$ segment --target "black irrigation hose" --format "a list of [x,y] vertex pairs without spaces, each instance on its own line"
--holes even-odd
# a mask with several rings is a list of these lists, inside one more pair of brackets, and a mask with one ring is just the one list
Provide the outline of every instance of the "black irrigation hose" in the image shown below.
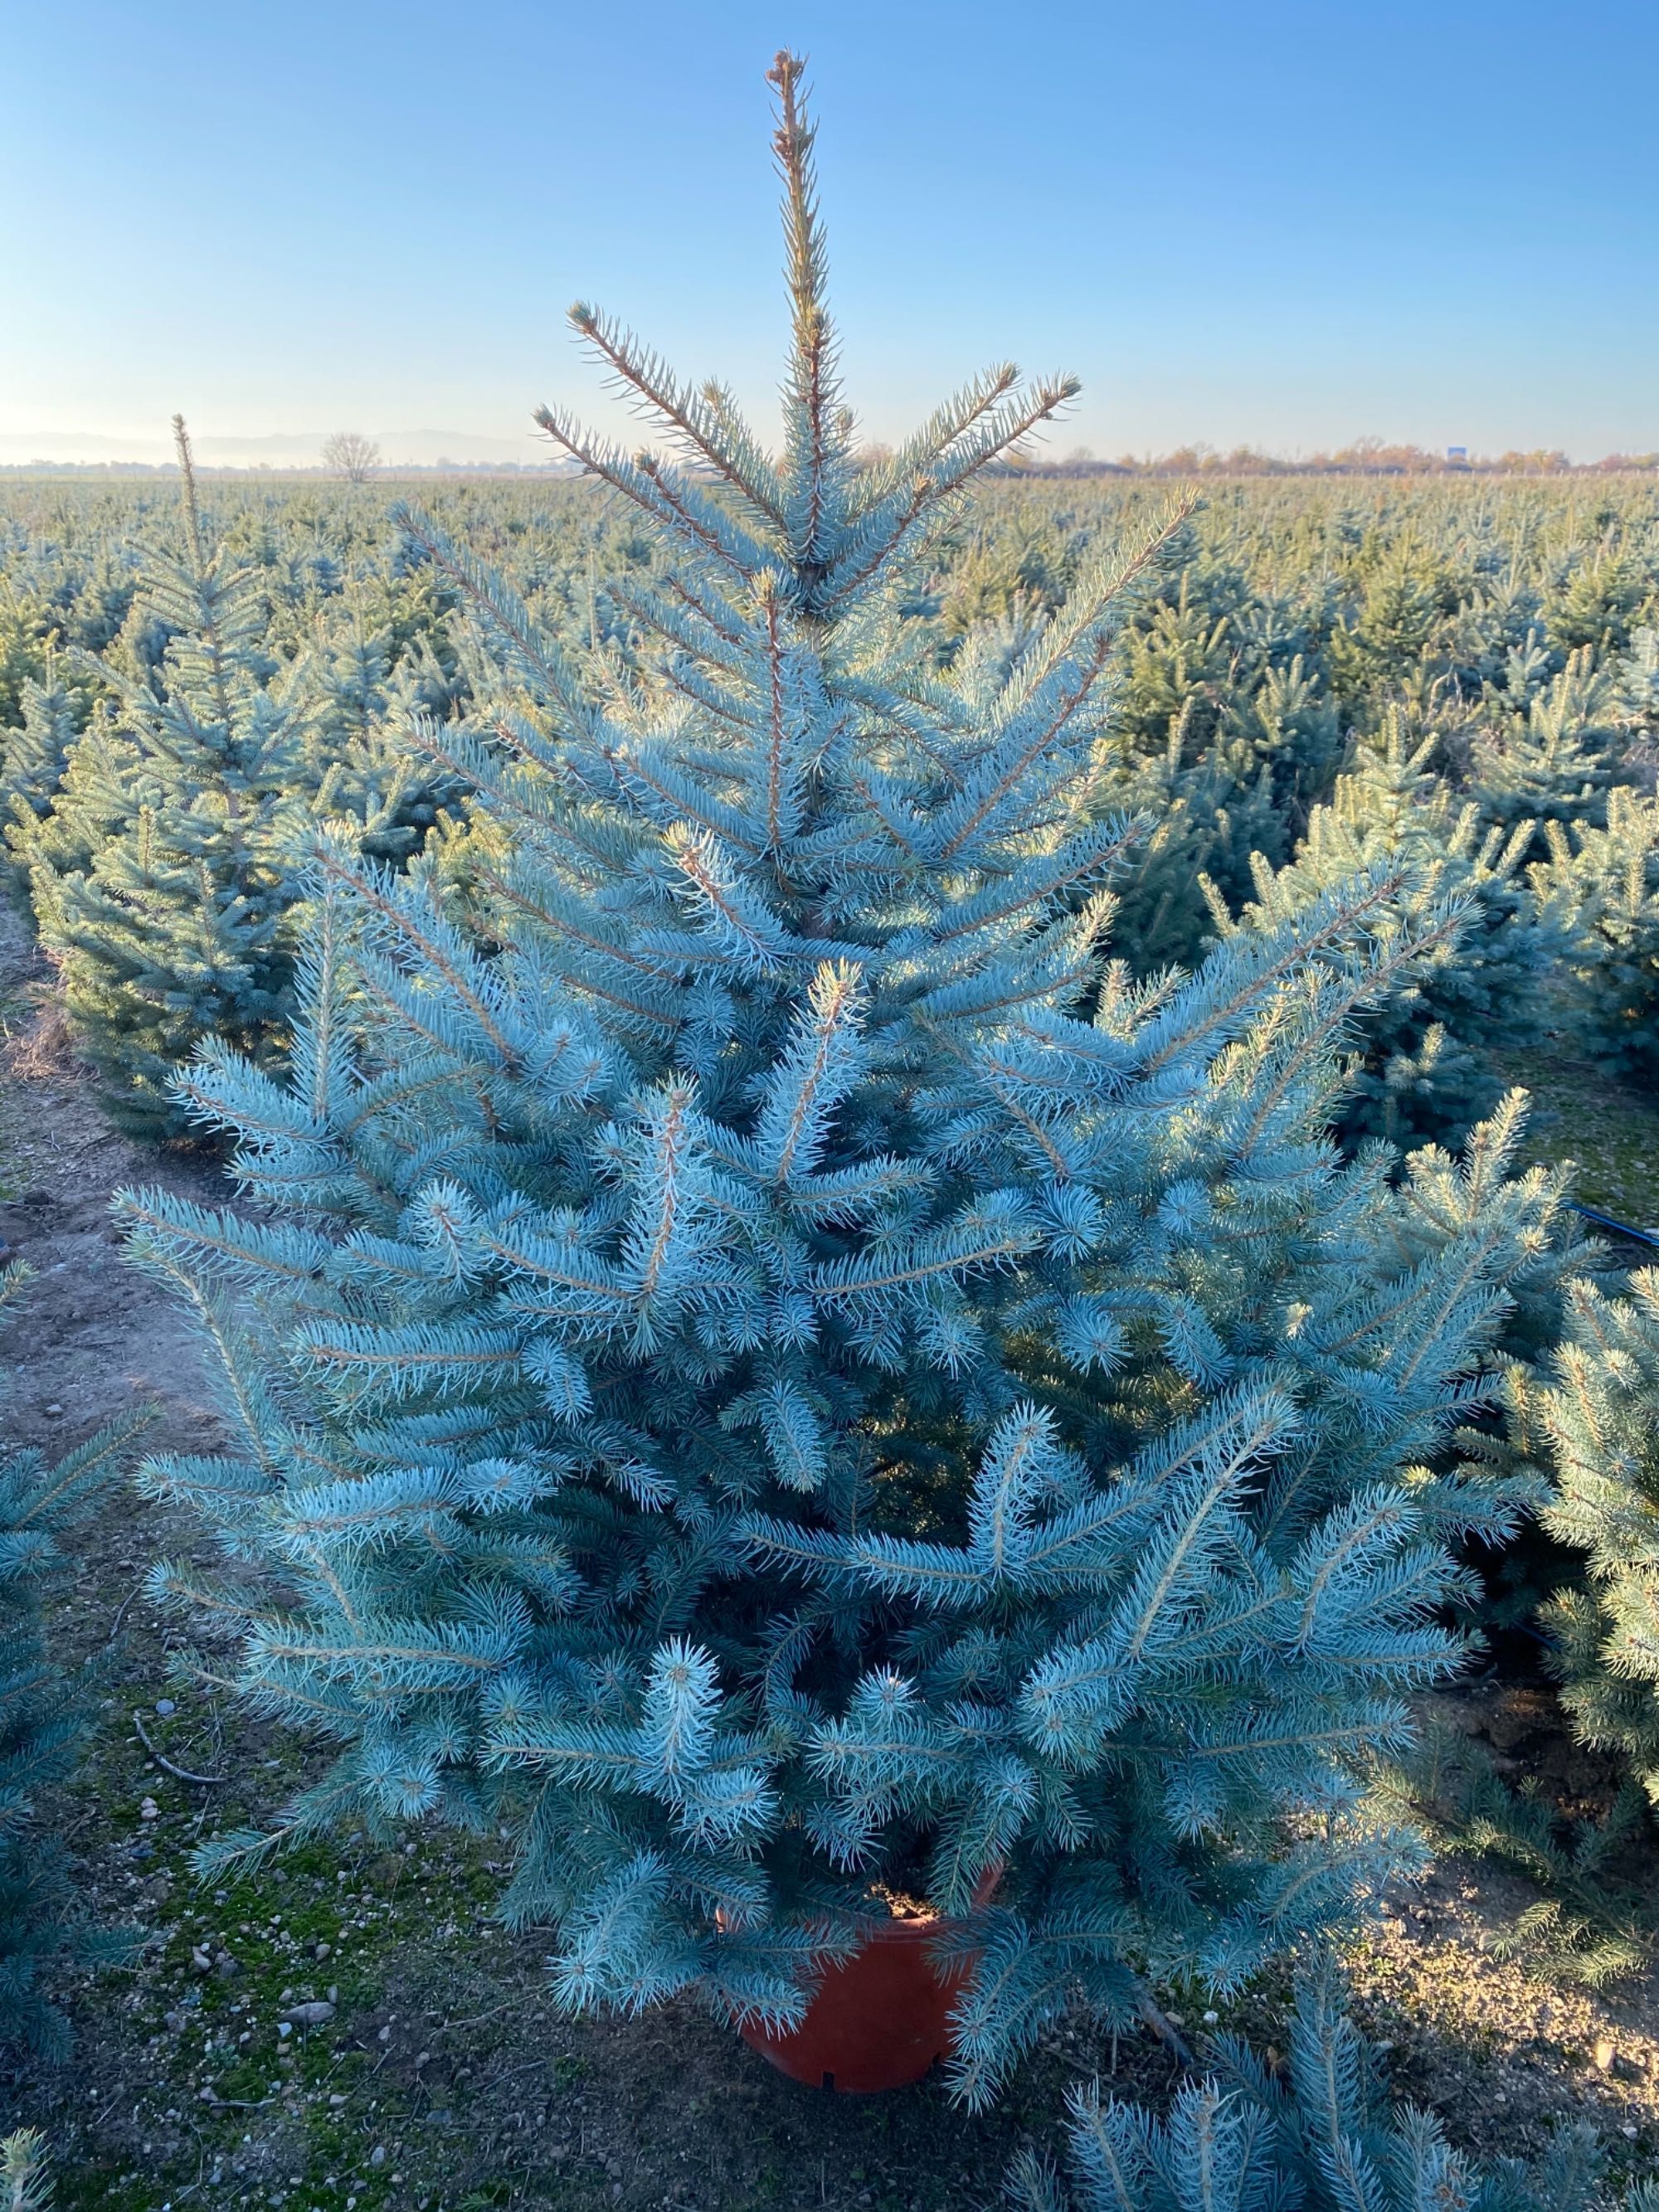
[[1654,1250],[1659,1250],[1659,1231],[1641,1229],[1622,1222],[1596,1208],[1572,1202],[1570,1208],[1596,1228],[1621,1237]]

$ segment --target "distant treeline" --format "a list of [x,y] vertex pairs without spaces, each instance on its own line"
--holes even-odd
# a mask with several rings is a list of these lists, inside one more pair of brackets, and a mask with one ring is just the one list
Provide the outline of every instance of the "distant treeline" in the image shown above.
[[[1102,459],[1080,447],[1063,458],[1021,457],[988,472],[992,475],[1062,480],[1110,477],[1245,478],[1249,477],[1466,476],[1537,477],[1659,471],[1659,450],[1641,453],[1613,453],[1595,460],[1575,463],[1562,449],[1510,450],[1496,455],[1472,454],[1455,448],[1437,453],[1416,445],[1361,439],[1334,452],[1291,458],[1241,446],[1222,452],[1200,441],[1159,454]],[[442,459],[433,464],[391,463],[373,471],[377,478],[489,477],[563,478],[582,474],[569,463],[458,462]],[[164,477],[176,474],[175,464],[109,461],[82,463],[34,460],[0,465],[0,477]],[[203,477],[318,479],[333,473],[315,465],[283,466],[263,464],[249,467],[198,465]],[[890,448],[874,443],[860,457],[868,466],[890,459]]]
[[[374,465],[370,472],[376,480],[393,480],[404,477],[496,477],[560,480],[580,477],[583,471],[568,461],[532,462],[454,460],[441,457],[435,463],[396,462]],[[35,459],[24,462],[0,463],[0,479],[52,477],[143,479],[178,477],[178,465],[173,460],[156,463],[126,460],[84,462]],[[340,473],[319,463],[292,464],[217,465],[199,460],[195,464],[198,478],[327,482]]]
[[1258,477],[1449,475],[1545,476],[1659,471],[1659,452],[1637,453],[1613,453],[1595,461],[1576,463],[1561,449],[1511,450],[1495,455],[1477,455],[1454,447],[1440,453],[1416,446],[1364,439],[1335,451],[1290,459],[1242,446],[1224,453],[1201,443],[1182,447],[1164,454],[1102,459],[1083,450],[1054,462],[1035,459],[1024,465],[1024,473],[1066,478],[1103,476]]

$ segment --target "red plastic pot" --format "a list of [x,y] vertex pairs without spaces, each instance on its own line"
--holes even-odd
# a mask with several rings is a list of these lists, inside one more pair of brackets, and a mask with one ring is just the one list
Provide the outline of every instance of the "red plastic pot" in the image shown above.
[[[841,1962],[829,1963],[801,2024],[777,2034],[755,2025],[739,2030],[745,2043],[789,2077],[811,2086],[847,2094],[876,2094],[919,2081],[951,2046],[950,2012],[969,1968],[967,1958],[939,1968],[933,1948],[940,1931],[937,1917],[879,1923],[856,1952]],[[982,1883],[974,1902],[983,1905],[996,1886],[994,1875]]]

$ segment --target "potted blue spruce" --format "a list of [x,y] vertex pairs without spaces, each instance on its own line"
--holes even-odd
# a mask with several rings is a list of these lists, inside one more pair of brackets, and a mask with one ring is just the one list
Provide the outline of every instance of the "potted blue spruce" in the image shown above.
[[329,1763],[269,1827],[213,1843],[207,1870],[344,1820],[507,1825],[516,1842],[506,1915],[545,1931],[562,2005],[640,2008],[689,1991],[785,2059],[811,2012],[904,1913],[928,1927],[915,1957],[948,1987],[951,2085],[977,2105],[1068,2003],[1126,2024],[1156,1976],[1236,1986],[1272,1954],[1359,1911],[1416,1848],[1371,1806],[1370,1763],[1408,1735],[1407,1697],[1460,1656],[1436,1611],[1462,1587],[1448,1547],[1512,1507],[1457,1450],[1511,1286],[1549,1264],[1553,1185],[1505,1177],[1519,1104],[1477,1133],[1462,1163],[1425,1151],[1401,1184],[1380,1148],[1346,1164],[1328,1134],[1355,1018],[1458,925],[1455,904],[1416,902],[1392,863],[1328,888],[1279,924],[1231,935],[1192,973],[1136,982],[1110,957],[1111,873],[1137,825],[1100,817],[1119,624],[1180,518],[1097,548],[1071,601],[1036,632],[972,637],[941,676],[905,614],[907,588],[966,490],[1073,392],[1000,368],[965,388],[890,459],[860,459],[839,385],[799,62],[774,68],[793,335],[781,456],[764,452],[720,386],[690,387],[604,315],[578,307],[576,330],[653,416],[668,447],[624,455],[545,411],[546,432],[649,522],[657,562],[612,581],[630,649],[584,662],[417,514],[401,518],[467,599],[498,672],[465,725],[423,731],[430,754],[473,787],[464,903],[434,856],[397,877],[322,839],[288,1078],[213,1048],[181,1079],[191,1111],[234,1139],[247,1216],[142,1193],[123,1201],[137,1258],[191,1300],[222,1358],[230,1454],[150,1461],[147,1487],[217,1526],[223,1568],[161,1567],[157,1591],[200,1620],[204,1672],[331,1748]]

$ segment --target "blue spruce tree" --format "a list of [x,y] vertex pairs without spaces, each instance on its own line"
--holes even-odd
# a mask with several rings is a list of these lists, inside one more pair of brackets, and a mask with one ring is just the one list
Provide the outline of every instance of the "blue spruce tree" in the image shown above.
[[1488,722],[1478,732],[1472,744],[1471,788],[1487,819],[1509,831],[1528,823],[1540,847],[1544,823],[1595,823],[1604,819],[1607,787],[1613,778],[1612,742],[1615,735],[1615,682],[1608,671],[1595,667],[1592,649],[1583,646],[1542,688],[1534,689],[1517,672],[1528,660],[1526,653],[1510,655],[1510,683],[1507,691],[1487,690]]
[[[21,723],[0,731],[0,838],[7,838],[9,824],[21,833],[14,842],[25,844],[41,817],[50,813],[62,780],[69,753],[79,732],[81,704],[58,678],[50,655],[44,684],[27,677],[21,686]],[[27,892],[27,867],[14,866],[11,871],[19,894]]]
[[400,865],[418,850],[445,805],[459,797],[459,790],[404,739],[410,711],[447,702],[448,681],[424,635],[403,648],[391,624],[372,629],[355,607],[343,622],[323,627],[307,660],[304,682],[311,702],[302,740],[301,778],[311,811],[322,818],[348,818],[358,823],[361,851],[375,860]]
[[24,685],[25,725],[7,736],[0,775],[0,805],[12,817],[7,835],[82,1052],[100,1073],[113,1118],[138,1135],[176,1133],[185,1124],[168,1091],[173,1069],[207,1036],[229,1040],[265,1066],[278,1063],[285,1042],[302,876],[295,845],[309,818],[337,819],[372,857],[398,862],[421,844],[452,788],[387,727],[398,706],[448,706],[447,679],[416,617],[372,625],[357,603],[283,638],[284,600],[267,601],[275,547],[264,568],[234,561],[228,541],[214,544],[202,508],[187,433],[176,418],[184,542],[177,555],[151,550],[118,650],[75,657],[106,692],[89,729],[76,736],[76,700],[61,686]]
[[1631,749],[1644,748],[1650,765],[1655,738],[1659,738],[1659,629],[1650,625],[1633,633],[1631,647],[1620,665],[1618,696],[1620,719]]
[[302,707],[294,684],[270,681],[280,672],[264,650],[264,613],[246,571],[234,570],[205,541],[187,434],[175,418],[185,526],[183,558],[151,555],[143,601],[169,641],[149,682],[94,664],[119,696],[112,730],[94,732],[74,747],[48,812],[15,807],[12,843],[27,869],[42,945],[61,975],[66,1007],[82,1048],[100,1075],[112,1117],[137,1134],[160,1135],[180,1125],[167,1091],[172,1068],[207,1036],[225,1036],[262,1060],[270,1057],[285,1017],[292,957],[289,915],[300,880],[288,854]]
[[[1130,2101],[1101,2096],[1098,2082],[1068,2095],[1069,2191],[1047,2163],[1028,2152],[1014,2164],[1005,2191],[1010,2212],[1252,2212],[1252,2208],[1282,2207],[1288,2212],[1588,2212],[1605,2203],[1605,2158],[1588,2126],[1565,2129],[1535,2166],[1509,2157],[1485,2161],[1453,2149],[1432,2113],[1389,2100],[1382,2058],[1348,2017],[1340,1977],[1328,1958],[1300,1974],[1285,2066],[1273,2072],[1237,2038],[1218,2039],[1208,2075],[1182,2087],[1165,2119]],[[1659,2212],[1659,2186],[1641,2182],[1623,2198],[1626,2212]]]
[[1551,1662],[1563,1686],[1563,1701],[1583,1741],[1621,1756],[1653,1808],[1659,1810],[1659,1270],[1646,1269],[1632,1277],[1628,1296],[1610,1297],[1585,1280],[1571,1285],[1565,1328],[1547,1378],[1513,1377],[1511,1426],[1522,1449],[1530,1446],[1554,1479],[1542,1517],[1552,1536],[1583,1555],[1588,1571],[1582,1583],[1555,1597],[1542,1617],[1554,1640]]
[[1605,826],[1548,824],[1550,859],[1529,871],[1533,886],[1568,932],[1566,1002],[1577,1041],[1615,1075],[1642,1085],[1659,1079],[1659,799],[1620,785],[1607,793]]
[[495,667],[465,726],[423,726],[428,756],[476,788],[471,905],[427,857],[394,876],[336,839],[319,844],[289,1079],[211,1044],[182,1080],[191,1111],[234,1138],[251,1217],[140,1192],[123,1200],[135,1257],[192,1303],[220,1355],[231,1455],[150,1461],[147,1488],[217,1525],[223,1570],[161,1565],[155,1590],[200,1620],[206,1670],[336,1753],[272,1826],[216,1842],[204,1870],[347,1818],[512,1825],[511,1919],[550,1928],[558,2001],[639,2008],[689,1989],[731,2020],[798,2021],[818,1972],[902,1891],[927,1899],[975,1960],[957,2010],[957,2091],[983,2102],[1044,2023],[1075,1997],[1127,2021],[1146,1967],[1231,1987],[1278,1948],[1349,1917],[1415,1849],[1370,1802],[1370,1761],[1410,1734],[1407,1697],[1459,1658],[1435,1612],[1463,1588],[1449,1544],[1508,1524],[1510,1502],[1450,1441],[1492,1388],[1494,1332],[1552,1231],[1553,1186],[1507,1176],[1512,1111],[1437,1182],[1394,1186],[1381,1148],[1346,1164],[1328,1136],[1349,1024],[1458,927],[1455,902],[1413,902],[1408,866],[1370,866],[1276,926],[1231,937],[1192,973],[1139,983],[1109,955],[1110,876],[1134,828],[1099,816],[1097,762],[1118,629],[1172,526],[1097,551],[1049,620],[933,669],[903,617],[908,581],[964,490],[1071,395],[1000,368],[966,388],[890,459],[860,466],[840,388],[798,63],[775,68],[793,331],[781,458],[765,453],[719,386],[689,387],[605,315],[579,306],[575,328],[680,452],[622,454],[546,411],[547,433],[639,511],[659,544],[656,565],[608,580],[636,649],[587,663],[420,516],[404,520],[469,602]]
[[[1370,1010],[1357,1035],[1364,1048],[1342,1117],[1344,1137],[1381,1136],[1395,1144],[1465,1140],[1473,1124],[1493,1110],[1503,1091],[1488,1057],[1494,1049],[1524,1050],[1540,1042],[1546,1013],[1540,988],[1568,943],[1555,905],[1528,895],[1521,867],[1535,825],[1486,826],[1474,802],[1461,802],[1430,765],[1437,742],[1432,733],[1414,740],[1401,710],[1390,708],[1376,743],[1360,743],[1329,804],[1315,807],[1294,861],[1274,872],[1261,856],[1255,863],[1256,900],[1244,909],[1244,922],[1257,928],[1282,921],[1367,866],[1407,862],[1413,887],[1398,915],[1455,897],[1466,909],[1458,938],[1407,974],[1389,995]],[[1232,927],[1224,906],[1212,891],[1218,927]]]

